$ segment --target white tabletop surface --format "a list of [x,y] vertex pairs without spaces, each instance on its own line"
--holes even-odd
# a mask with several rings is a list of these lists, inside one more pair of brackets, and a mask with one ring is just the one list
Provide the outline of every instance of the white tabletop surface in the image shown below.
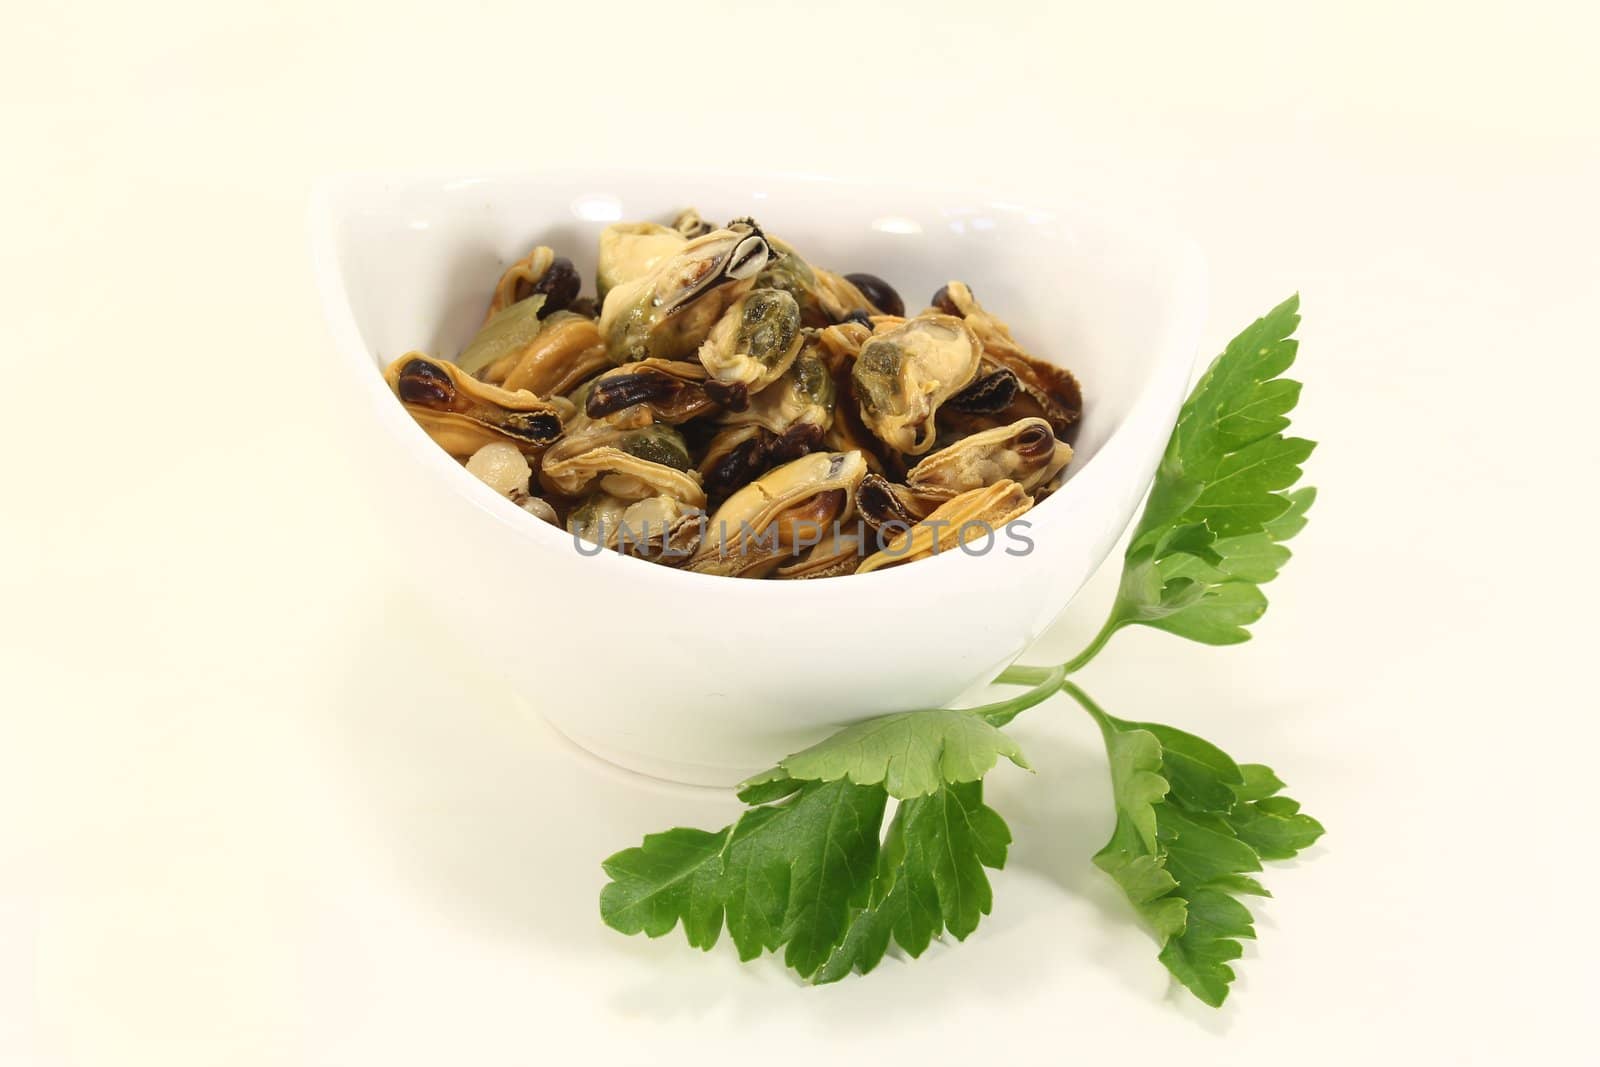
[[[1593,999],[1594,517],[1600,158],[1592,22],[1580,6],[1324,4],[1320,15],[1291,16],[1283,3],[1172,6],[972,4],[468,4],[47,4],[10,16],[4,64],[4,502],[0,520],[0,1064],[153,1065],[827,1062],[1349,1063],[1567,1061]],[[1215,1012],[1174,990],[1119,892],[1087,862],[1111,825],[1104,764],[1090,723],[1058,699],[1015,727],[1040,773],[995,772],[991,790],[1018,839],[991,917],[970,940],[829,988],[800,988],[779,967],[611,933],[596,916],[601,857],[671,823],[719,826],[737,807],[728,795],[649,783],[594,762],[527,717],[401,591],[383,530],[358,501],[362,470],[340,453],[340,392],[322,385],[329,347],[311,285],[303,215],[312,178],[347,168],[699,164],[827,171],[1008,189],[1062,185],[1184,225],[1207,250],[1215,284],[1207,351],[1293,290],[1304,293],[1301,430],[1324,442],[1309,470],[1324,494],[1252,644],[1218,651],[1146,631],[1120,636],[1083,681],[1115,713],[1176,723],[1275,767],[1330,833],[1303,861],[1275,868],[1233,999]],[[1105,609],[1113,575],[1103,572],[1028,660],[1072,651]]]

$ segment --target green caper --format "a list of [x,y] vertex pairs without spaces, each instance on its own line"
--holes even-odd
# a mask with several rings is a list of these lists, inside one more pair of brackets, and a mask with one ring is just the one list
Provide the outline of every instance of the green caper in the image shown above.
[[686,472],[691,465],[687,446],[682,436],[668,427],[655,425],[624,435],[617,444],[621,450],[640,459]]

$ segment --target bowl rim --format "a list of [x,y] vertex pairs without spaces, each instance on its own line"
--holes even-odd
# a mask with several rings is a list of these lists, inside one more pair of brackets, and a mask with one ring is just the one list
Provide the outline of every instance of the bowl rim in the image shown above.
[[[373,184],[441,188],[450,185],[522,182],[546,179],[691,182],[704,179],[796,182],[872,191],[904,191],[902,182],[800,171],[677,170],[668,168],[491,168],[340,171],[319,177],[311,185],[306,219],[313,271],[325,321],[339,352],[338,362],[367,396],[375,418],[424,470],[433,471],[452,494],[542,552],[578,553],[572,535],[524,511],[478,480],[436,444],[396,401],[356,324],[336,242],[342,198]],[[1188,389],[1207,315],[1210,271],[1198,245],[1182,230],[1157,228],[1096,201],[1078,201],[1089,213],[1109,221],[1116,232],[1145,235],[1145,240],[1167,246],[1177,262],[1176,304],[1160,348],[1125,415],[1067,484],[1080,486],[1077,493],[1056,492],[1015,521],[1062,526],[1079,508],[1074,505],[1123,465],[1112,460],[1136,451],[1157,421],[1163,444]],[[744,596],[798,599],[834,596],[844,591],[837,583],[848,577],[852,588],[886,595],[911,582],[925,586],[947,576],[964,553],[950,550],[908,567],[890,567],[869,573],[795,581],[735,579],[656,564],[606,549],[581,557],[588,566],[625,569],[611,572],[620,580],[684,583],[687,592],[740,589]],[[938,186],[918,186],[919,196],[942,196],[1010,206],[1038,204],[1037,198]]]

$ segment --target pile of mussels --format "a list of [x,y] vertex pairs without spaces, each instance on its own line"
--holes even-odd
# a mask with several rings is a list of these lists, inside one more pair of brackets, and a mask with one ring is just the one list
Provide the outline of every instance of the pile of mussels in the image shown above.
[[1082,393],[1070,372],[1027,354],[963,283],[952,281],[934,295],[931,308],[909,318],[895,289],[870,274],[837,275],[813,265],[746,217],[715,230],[691,209],[667,226],[647,222],[610,225],[599,239],[598,298],[584,297],[573,262],[542,245],[509,268],[496,285],[483,328],[453,363],[412,352],[388,366],[386,380],[421,427],[472,473],[528,511],[590,544],[702,573],[745,577],[814,578],[863,572],[913,561],[991,534],[1056,488],[1073,452],[1065,438],[1082,413]]

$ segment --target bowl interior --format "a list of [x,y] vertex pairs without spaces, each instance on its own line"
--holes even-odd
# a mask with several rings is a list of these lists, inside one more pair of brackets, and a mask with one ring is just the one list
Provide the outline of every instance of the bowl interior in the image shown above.
[[1197,256],[1187,242],[1138,230],[1071,201],[1024,204],[982,193],[948,193],[799,176],[760,176],[559,173],[509,177],[342,178],[324,184],[314,224],[327,230],[319,236],[366,358],[375,370],[410,349],[453,359],[480,326],[493,284],[507,265],[542,243],[575,260],[591,293],[599,232],[612,221],[645,219],[666,222],[687,205],[714,221],[749,215],[797,248],[808,260],[842,273],[867,270],[895,285],[912,313],[926,306],[934,290],[953,277],[967,282],[987,308],[1008,322],[1025,349],[1072,369],[1082,382],[1087,403],[1068,477],[1079,477],[1130,411],[1164,359],[1190,359],[1181,334],[1195,330],[1201,291]]

